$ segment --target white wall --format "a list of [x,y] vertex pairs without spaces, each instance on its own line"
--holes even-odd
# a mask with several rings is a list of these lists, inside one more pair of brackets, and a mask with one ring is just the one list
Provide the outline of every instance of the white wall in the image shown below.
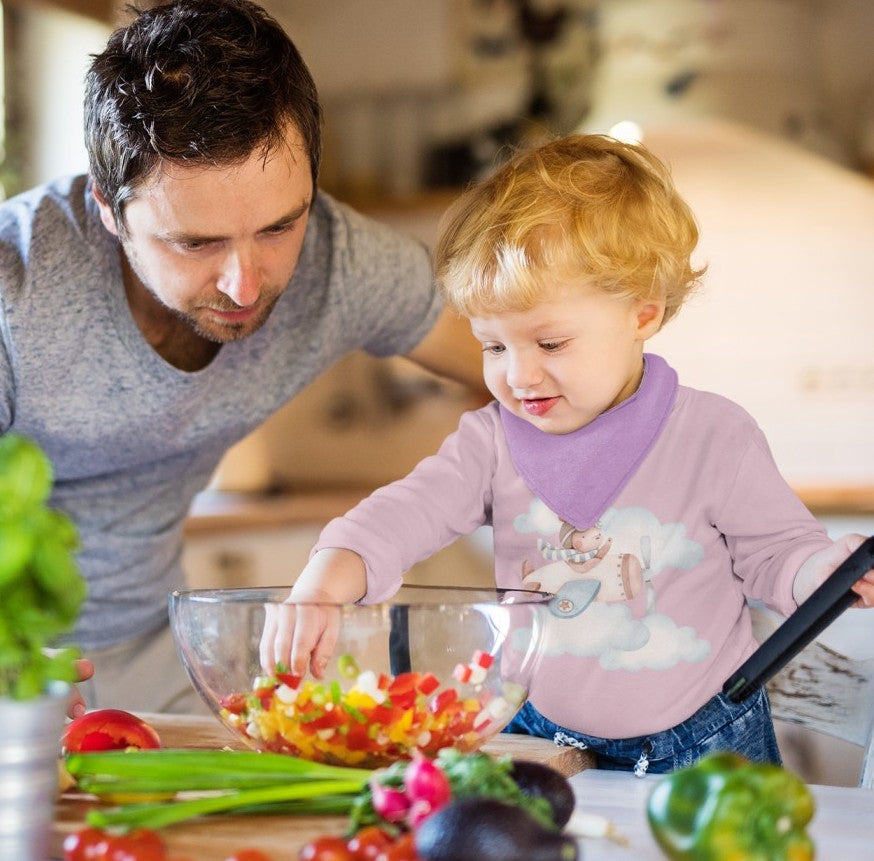
[[28,82],[26,97],[28,127],[25,131],[32,144],[32,154],[28,164],[28,173],[23,177],[24,185],[32,185],[63,174],[87,171],[87,159],[83,142],[82,123],[83,84],[91,53],[102,51],[111,28],[80,16],[40,6],[24,16],[19,76]]
[[762,425],[783,473],[794,485],[874,485],[874,343],[869,324],[874,315],[874,256],[870,251],[874,229],[874,182],[784,140],[719,120],[645,129],[644,140],[671,165],[677,185],[696,213],[701,229],[698,258],[709,265],[702,289],[649,345],[669,358],[686,384],[722,393],[745,406]]

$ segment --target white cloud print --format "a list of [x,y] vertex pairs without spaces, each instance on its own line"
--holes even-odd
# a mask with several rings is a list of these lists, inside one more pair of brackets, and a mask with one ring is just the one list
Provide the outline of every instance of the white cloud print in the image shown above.
[[678,522],[662,524],[652,512],[642,507],[627,507],[619,509],[609,508],[598,521],[605,533],[613,539],[612,552],[617,553],[628,553],[640,557],[643,553],[643,542],[647,541],[651,573],[655,574],[667,567],[691,569],[703,559],[703,546],[687,537],[685,525]]
[[[604,669],[622,669],[633,671],[644,669],[667,669],[681,662],[702,661],[710,652],[709,642],[698,638],[690,626],[679,627],[668,617],[658,614],[653,614],[638,620],[633,619],[628,608],[622,604],[594,602],[581,615],[571,619],[556,617],[548,618],[541,648],[545,656],[556,657],[569,654],[581,657],[597,657]],[[527,632],[518,632],[523,638]]]
[[705,659],[710,654],[710,643],[697,637],[695,630],[689,626],[679,626],[670,618],[661,614],[652,614],[641,620],[649,630],[648,640],[640,649],[633,651],[610,649],[601,654],[600,663],[606,669],[621,669],[631,671],[647,669],[666,670],[682,662],[697,662]]
[[619,650],[636,650],[642,648],[649,637],[649,631],[643,621],[634,620],[625,606],[620,604],[595,602],[589,605],[581,615],[571,619],[550,616],[547,621],[542,650],[546,656],[558,656],[564,654],[592,657]]
[[548,535],[558,532],[561,526],[561,520],[539,499],[533,498],[526,513],[518,515],[514,520],[513,525],[515,530],[520,533],[537,533],[543,535]]

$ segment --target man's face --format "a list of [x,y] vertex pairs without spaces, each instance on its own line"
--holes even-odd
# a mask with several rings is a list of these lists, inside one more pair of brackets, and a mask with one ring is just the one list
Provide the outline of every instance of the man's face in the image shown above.
[[139,186],[125,207],[125,230],[119,231],[108,205],[97,196],[104,225],[119,238],[134,278],[128,288],[173,313],[201,337],[218,344],[238,340],[253,334],[267,319],[277,299],[286,288],[298,262],[314,191],[308,162],[299,133],[290,126],[284,145],[271,152],[266,160],[257,150],[244,161],[233,165],[205,166],[164,165]]

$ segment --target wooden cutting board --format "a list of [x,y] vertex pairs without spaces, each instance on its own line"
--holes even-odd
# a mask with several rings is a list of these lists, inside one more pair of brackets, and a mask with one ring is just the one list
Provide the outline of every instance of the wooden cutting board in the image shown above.
[[[268,853],[274,861],[297,861],[299,849],[310,840],[324,834],[342,834],[347,824],[346,818],[329,816],[313,817],[281,815],[216,815],[168,827],[161,831],[173,861],[223,861],[239,849],[256,848]],[[144,714],[144,718],[157,730],[165,747],[219,749],[225,747],[239,749],[245,746],[214,717]],[[557,746],[548,740],[519,735],[501,734],[482,748],[494,756],[510,755],[514,758],[538,761],[550,765],[568,777],[593,765],[591,754],[573,748]],[[63,858],[62,844],[65,836],[82,828],[87,811],[100,805],[94,797],[68,791],[58,799],[51,843],[52,859]]]

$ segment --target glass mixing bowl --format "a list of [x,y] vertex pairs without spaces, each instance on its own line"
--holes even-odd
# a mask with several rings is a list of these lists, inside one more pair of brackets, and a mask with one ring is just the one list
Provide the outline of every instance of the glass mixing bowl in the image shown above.
[[404,586],[389,603],[339,605],[334,608],[340,618],[338,642],[323,678],[293,676],[279,667],[270,674],[260,667],[259,644],[267,612],[287,612],[288,588],[200,589],[174,591],[169,597],[170,622],[180,658],[197,691],[217,716],[253,749],[286,753],[316,761],[375,768],[413,755],[415,749],[430,755],[448,745],[465,752],[474,751],[506,725],[525,700],[532,674],[538,666],[549,593],[516,590]]

